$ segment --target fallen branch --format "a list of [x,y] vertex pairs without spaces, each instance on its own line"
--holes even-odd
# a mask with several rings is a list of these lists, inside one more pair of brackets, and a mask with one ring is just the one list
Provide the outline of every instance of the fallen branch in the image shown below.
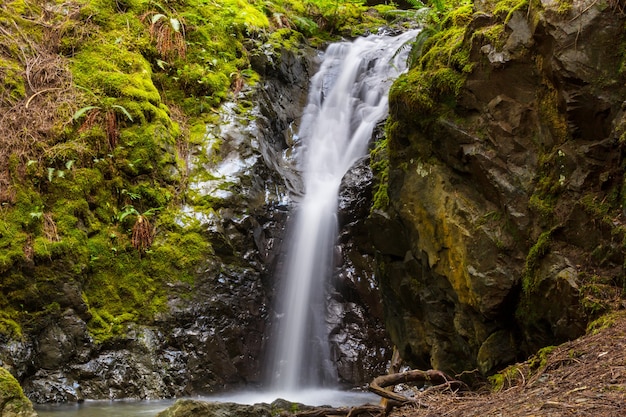
[[397,384],[414,382],[427,383],[433,385],[446,385],[453,389],[465,388],[465,383],[451,378],[443,372],[435,370],[430,370],[426,371],[420,370],[411,370],[406,372],[390,374],[377,377],[369,384],[368,390],[399,405],[416,402],[414,399],[403,396],[392,391],[385,390],[384,388],[397,385]]

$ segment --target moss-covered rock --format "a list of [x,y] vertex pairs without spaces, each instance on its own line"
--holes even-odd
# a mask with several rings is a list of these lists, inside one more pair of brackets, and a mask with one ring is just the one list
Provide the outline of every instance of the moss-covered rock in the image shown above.
[[34,410],[31,402],[25,396],[17,380],[7,370],[0,366],[0,405],[1,403],[0,415],[8,417],[35,417],[38,415]]

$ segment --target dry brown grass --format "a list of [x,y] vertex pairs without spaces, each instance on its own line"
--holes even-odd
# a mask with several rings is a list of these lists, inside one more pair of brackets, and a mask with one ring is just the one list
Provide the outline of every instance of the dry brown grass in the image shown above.
[[[68,66],[67,59],[57,53],[57,46],[59,28],[53,24],[51,15],[42,10],[39,16],[28,16],[18,23],[6,9],[7,5],[1,5],[0,11],[6,21],[0,28],[0,58],[6,62],[10,62],[17,71],[13,71],[10,76],[1,87],[4,91],[0,98],[0,191],[0,202],[13,202],[12,182],[24,176],[26,164],[36,162],[42,167],[43,159],[50,157],[49,149],[58,142],[62,132],[72,121],[71,116],[76,109],[80,100],[80,93],[75,87]],[[29,31],[41,33],[43,41],[37,41],[27,34],[21,25],[29,25]],[[11,94],[11,90],[17,84],[23,84],[23,94]]]
[[185,29],[184,22],[180,17],[169,17],[157,12],[152,11],[144,14],[141,18],[142,21],[149,23],[149,31],[151,39],[155,42],[155,46],[162,58],[170,60],[179,57],[184,60],[186,56]]
[[89,106],[90,108],[85,114],[83,121],[78,129],[79,134],[86,132],[97,126],[102,127],[105,133],[107,139],[108,151],[112,151],[117,145],[119,141],[120,135],[118,116],[114,109],[104,110],[98,107],[93,106]]
[[47,239],[52,242],[58,242],[61,240],[59,236],[57,228],[56,223],[53,218],[51,213],[43,213],[43,233],[46,238]]
[[419,406],[408,406],[391,412],[391,417],[454,416],[505,416],[510,417],[533,416],[585,416],[614,417],[626,415],[626,315],[623,311],[612,318],[613,325],[555,348],[540,361],[530,360],[510,369],[508,381],[500,392],[473,393],[429,390],[418,393]]
[[132,229],[132,235],[131,242],[134,248],[138,250],[141,253],[143,253],[151,246],[154,239],[155,231],[148,219],[148,218],[142,215],[138,215],[135,223]]

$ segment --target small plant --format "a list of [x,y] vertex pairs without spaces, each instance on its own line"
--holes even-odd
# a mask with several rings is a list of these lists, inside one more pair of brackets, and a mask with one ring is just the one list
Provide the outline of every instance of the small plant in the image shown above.
[[134,248],[138,250],[140,253],[144,253],[152,244],[154,239],[154,229],[150,223],[147,217],[143,215],[139,215],[132,229],[132,235],[131,242]]
[[518,382],[518,378],[521,376],[523,380],[523,374],[521,369],[517,365],[512,365],[501,371],[489,377],[488,379],[491,385],[491,390],[494,392],[500,392],[505,389],[515,386]]
[[522,283],[523,289],[526,293],[530,293],[536,290],[537,283],[536,276],[536,271],[539,266],[540,260],[550,251],[551,237],[554,229],[544,232],[538,237],[537,241],[530,249],[527,256],[522,274]]
[[163,58],[171,60],[177,57],[185,60],[186,54],[185,29],[182,18],[173,17],[169,17],[162,13],[152,12],[147,12],[141,19],[145,21],[149,16],[149,31],[151,39],[155,42],[156,49]]
[[152,245],[156,231],[149,221],[149,216],[153,215],[156,211],[160,210],[160,208],[153,208],[148,210],[143,213],[139,213],[133,205],[128,205],[123,208],[121,213],[117,216],[117,220],[121,222],[128,216],[133,215],[137,217],[132,227],[131,245],[141,253],[145,253],[148,248]]
[[82,108],[75,112],[72,118],[75,122],[84,117],[85,119],[79,128],[77,132],[84,132],[89,130],[98,125],[103,127],[107,137],[109,147],[111,150],[116,147],[119,139],[119,128],[117,112],[122,113],[131,122],[133,122],[133,118],[125,107],[118,105],[112,105],[107,109],[97,106],[90,105]]

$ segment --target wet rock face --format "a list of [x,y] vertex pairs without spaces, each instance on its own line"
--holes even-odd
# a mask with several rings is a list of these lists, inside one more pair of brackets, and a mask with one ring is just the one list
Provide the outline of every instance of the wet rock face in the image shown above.
[[[576,337],[584,332],[590,310],[580,303],[592,275],[597,282],[622,282],[624,253],[612,243],[611,231],[621,237],[621,201],[616,202],[612,226],[598,218],[599,203],[621,194],[622,181],[620,136],[623,131],[623,81],[618,74],[620,59],[609,46],[624,38],[624,17],[608,9],[575,0],[569,14],[558,13],[555,4],[545,1],[539,11],[514,13],[506,25],[490,14],[488,4],[474,17],[465,37],[472,61],[478,63],[467,77],[451,113],[421,127],[407,127],[391,138],[390,213],[371,217],[370,233],[383,262],[379,263],[387,326],[402,355],[415,366],[448,370],[454,373],[475,368],[486,374],[516,359],[525,357],[541,347]],[[497,47],[479,33],[503,23],[505,36]]]
[[[94,343],[87,330],[89,312],[81,295],[80,284],[67,282],[57,290],[60,309],[26,335],[23,341],[0,345],[0,361],[22,382],[27,396],[37,403],[79,401],[86,399],[155,398],[192,395],[263,383],[264,360],[276,282],[274,272],[280,268],[285,226],[289,217],[293,198],[302,191],[294,157],[294,135],[308,91],[308,81],[315,71],[318,60],[317,51],[304,47],[298,52],[282,51],[269,61],[254,60],[266,78],[261,86],[253,91],[242,91],[237,101],[222,106],[220,123],[207,127],[206,142],[191,152],[189,181],[191,192],[183,209],[184,216],[200,221],[215,253],[198,267],[195,283],[176,283],[169,288],[168,311],[158,315],[153,323],[128,325],[123,336],[101,344]],[[385,369],[388,342],[382,322],[382,312],[373,274],[373,250],[365,244],[363,218],[369,207],[371,175],[366,163],[360,165],[346,182],[342,199],[342,254],[347,266],[337,268],[336,277],[329,289],[329,325],[336,364],[341,381],[352,386],[362,384]],[[202,208],[208,198],[213,209],[209,214]],[[355,241],[348,236],[357,232],[362,236]]]
[[[35,402],[79,401],[85,399],[151,398],[168,397],[210,392],[247,384],[260,384],[262,376],[266,331],[270,316],[272,277],[293,191],[297,189],[297,177],[291,156],[287,153],[290,125],[297,121],[298,113],[306,99],[308,83],[317,63],[317,51],[304,47],[298,52],[283,51],[273,58],[275,67],[262,86],[254,90],[242,91],[237,101],[222,106],[220,123],[207,127],[206,141],[191,152],[189,180],[191,191],[180,221],[190,218],[200,221],[215,253],[199,266],[194,284],[178,283],[169,288],[168,311],[157,316],[154,323],[128,326],[124,336],[102,344],[96,344],[87,333],[88,311],[80,295],[80,285],[58,288],[60,311],[43,323],[19,344],[0,347],[0,359],[22,382],[27,395]],[[213,211],[202,210],[208,198]]]
[[343,178],[339,196],[339,209],[338,214],[339,238],[335,253],[337,266],[331,282],[330,297],[328,305],[331,351],[337,366],[338,375],[341,381],[354,385],[367,383],[377,376],[385,373],[391,355],[390,342],[384,324],[381,295],[378,287],[377,278],[374,274],[376,264],[373,247],[368,238],[367,222],[372,196],[372,173],[369,167],[369,159],[365,158],[356,164]]

